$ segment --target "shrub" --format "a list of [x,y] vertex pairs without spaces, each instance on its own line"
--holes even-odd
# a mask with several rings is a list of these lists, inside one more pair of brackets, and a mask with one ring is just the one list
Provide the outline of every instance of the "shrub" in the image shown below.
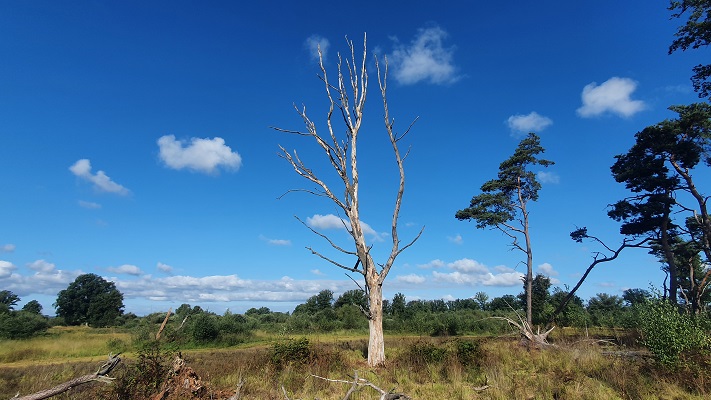
[[313,357],[313,353],[310,342],[307,338],[301,338],[295,340],[291,339],[281,342],[274,343],[271,350],[271,361],[274,365],[281,366],[288,363],[303,364],[308,364]]
[[678,366],[681,356],[692,352],[696,353],[706,351],[711,347],[711,341],[698,320],[687,314],[680,314],[677,307],[662,299],[654,299],[640,306],[638,314],[642,332],[643,343],[661,364],[672,367]]
[[46,331],[49,327],[49,323],[46,318],[38,314],[25,311],[13,311],[0,314],[0,338],[11,339],[24,339]]
[[216,340],[219,334],[218,327],[214,317],[204,313],[202,313],[195,316],[192,325],[192,329],[191,331],[193,340],[199,343],[204,343]]

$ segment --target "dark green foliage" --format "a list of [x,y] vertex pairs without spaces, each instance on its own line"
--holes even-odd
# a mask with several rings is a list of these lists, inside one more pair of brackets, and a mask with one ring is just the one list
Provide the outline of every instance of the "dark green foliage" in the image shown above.
[[192,317],[191,328],[191,336],[194,341],[198,343],[204,343],[214,341],[218,338],[219,333],[217,321],[217,317],[206,313],[201,313]]
[[494,227],[513,220],[518,213],[519,191],[524,202],[537,200],[541,185],[536,179],[535,173],[529,170],[529,167],[539,165],[545,167],[555,164],[551,161],[537,158],[544,150],[540,143],[540,138],[533,133],[529,133],[527,137],[522,140],[511,157],[500,164],[498,178],[484,183],[481,187],[481,194],[473,197],[468,208],[457,211],[455,217],[460,220],[475,220],[478,228]]
[[9,312],[13,310],[15,305],[21,300],[17,295],[10,291],[6,290],[2,290],[0,293],[0,314]]
[[345,291],[341,296],[337,298],[333,306],[335,310],[346,305],[354,305],[359,308],[364,310],[368,310],[368,300],[366,295],[364,291],[359,289]]
[[636,288],[634,289],[627,289],[623,291],[623,295],[622,297],[628,306],[633,306],[643,304],[648,301],[652,298],[652,294],[648,291],[643,289]]
[[46,331],[49,327],[49,322],[46,318],[38,314],[25,311],[12,311],[5,313],[0,313],[0,338],[9,339],[24,339]]
[[455,340],[456,352],[457,358],[462,365],[466,367],[479,365],[480,360],[484,357],[480,348],[480,344],[478,341],[464,340]]
[[406,307],[406,298],[404,294],[400,293],[396,293],[393,298],[391,306],[391,311],[392,315],[397,316],[401,316],[405,313]]
[[515,296],[509,294],[503,296],[492,299],[488,306],[490,311],[505,311],[505,312],[522,309],[524,303],[520,299]]
[[437,346],[431,342],[427,341],[419,341],[412,344],[406,349],[405,356],[411,360],[415,364],[434,364],[443,362],[447,355],[447,349],[442,346]]
[[[558,326],[565,326],[580,327],[587,326],[589,318],[581,298],[576,295],[573,295],[561,312],[555,317],[555,321]],[[558,307],[565,299],[568,296],[569,292],[561,290],[560,288],[554,288],[553,293],[550,298],[550,302],[554,308]]]
[[[685,51],[689,49],[696,49],[708,46],[711,42],[711,1],[707,0],[675,0],[670,2],[669,10],[673,11],[672,18],[681,18],[688,15],[688,18],[684,25],[680,26],[675,34],[676,37],[669,48],[669,54],[679,50]],[[694,73],[691,79],[695,90],[699,95],[699,97],[709,97],[711,94],[711,82],[707,82],[711,76],[711,65],[707,64],[700,64],[692,68]]]
[[[538,273],[534,278],[532,284],[531,300],[532,320],[533,324],[537,325],[544,324],[555,308],[551,304],[549,291],[551,286],[550,278]],[[524,293],[519,294],[519,298],[524,307],[526,306],[526,298],[525,291],[527,286],[524,280]]]
[[287,364],[308,364],[313,358],[314,354],[310,342],[307,338],[301,338],[299,339],[291,339],[284,341],[274,343],[272,346],[270,359],[273,364],[277,366],[283,366]]
[[598,326],[610,327],[621,326],[621,319],[623,311],[623,305],[624,301],[621,297],[604,293],[599,293],[588,301],[588,306],[587,308],[593,325]]
[[56,303],[54,304],[58,316],[63,318],[68,325],[78,325],[86,323],[93,327],[102,327],[115,325],[117,319],[123,312],[123,294],[118,290],[113,282],[109,282],[94,274],[84,274],[77,277],[66,289],[59,292]]
[[36,300],[31,300],[22,307],[22,310],[28,312],[36,314],[41,314],[42,309],[42,305]]

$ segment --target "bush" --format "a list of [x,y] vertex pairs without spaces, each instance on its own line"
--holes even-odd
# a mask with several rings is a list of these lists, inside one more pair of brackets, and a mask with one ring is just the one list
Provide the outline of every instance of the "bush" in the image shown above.
[[671,367],[679,366],[681,357],[688,354],[708,351],[711,346],[711,340],[704,330],[699,321],[688,314],[680,314],[677,307],[662,299],[655,299],[639,306],[639,320],[641,324],[643,343],[661,364]]
[[218,338],[219,332],[215,317],[204,313],[196,315],[193,321],[191,331],[193,340],[198,343],[204,343],[214,341]]
[[49,327],[49,323],[47,319],[41,315],[25,311],[13,311],[0,314],[0,338],[11,339],[24,339],[46,331]]
[[300,364],[308,364],[313,357],[313,353],[310,342],[307,338],[301,338],[295,340],[291,339],[281,342],[274,343],[272,347],[270,360],[273,364],[279,366],[291,363]]

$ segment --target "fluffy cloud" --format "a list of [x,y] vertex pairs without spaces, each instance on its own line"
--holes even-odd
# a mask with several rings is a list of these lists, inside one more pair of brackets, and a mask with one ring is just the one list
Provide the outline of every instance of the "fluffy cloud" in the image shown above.
[[417,35],[408,46],[397,43],[392,53],[388,58],[396,80],[400,83],[406,85],[413,84],[423,81],[435,84],[446,84],[455,82],[460,78],[453,63],[454,47],[445,48],[443,42],[448,35],[444,30],[438,27],[432,27],[424,29],[419,29]]
[[17,247],[13,244],[3,244],[5,245],[0,245],[0,253],[13,253],[16,248]]
[[46,274],[55,271],[55,264],[46,261],[42,259],[27,264],[27,267],[31,270]]
[[96,174],[92,174],[91,169],[92,171],[90,160],[86,159],[80,159],[68,169],[76,176],[93,184],[95,190],[103,192],[113,193],[121,195],[127,195],[130,191],[121,185],[113,181],[106,175],[104,171],[99,170]]
[[143,273],[138,266],[127,264],[125,264],[118,267],[108,267],[107,270],[111,272],[119,274],[123,274],[137,276],[143,274]]
[[543,183],[547,183],[556,184],[560,182],[560,177],[556,174],[552,172],[547,172],[541,171],[536,174],[536,175],[539,182]]
[[551,264],[547,263],[543,263],[537,267],[537,272],[547,276],[550,278],[551,284],[557,285],[556,284],[561,284],[561,281],[554,277],[559,275],[559,272],[555,270]]
[[329,40],[319,35],[314,34],[307,38],[304,44],[305,48],[308,50],[311,57],[314,61],[319,62],[319,47],[324,61],[327,59],[327,55],[328,51],[330,45]]
[[[316,214],[315,215],[306,219],[306,223],[310,228],[323,230],[332,229],[350,229],[350,222],[333,214],[324,215]],[[361,220],[361,227],[364,234],[369,235],[376,241],[384,241],[384,238],[389,235],[386,233],[380,233],[376,231],[369,225]]]
[[581,95],[583,105],[577,109],[578,115],[582,117],[594,117],[608,112],[625,117],[629,117],[642,110],[646,107],[645,103],[640,100],[632,100],[630,97],[637,87],[637,82],[627,78],[613,77],[599,85],[594,82],[585,86]]
[[1,260],[0,261],[0,279],[2,279],[9,278],[12,274],[13,272],[16,268],[13,264],[7,261]]
[[402,283],[417,284],[421,284],[425,282],[426,278],[422,276],[415,274],[408,274],[410,275],[405,275],[397,276],[395,279],[396,282]]
[[242,164],[241,156],[226,145],[224,139],[217,137],[211,139],[191,138],[190,143],[186,145],[183,141],[177,141],[174,135],[166,135],[159,138],[157,142],[159,146],[159,157],[168,167],[176,170],[187,169],[204,173],[215,173],[221,167],[231,170],[238,170]]
[[475,286],[481,285],[486,286],[513,286],[520,285],[523,274],[514,271],[509,268],[502,266],[498,266],[493,269],[498,273],[492,273],[489,268],[475,260],[465,258],[446,264],[446,266],[451,272],[432,271],[432,275],[435,281],[460,285]]
[[169,274],[173,272],[173,267],[169,265],[165,264],[161,262],[158,262],[156,266],[157,269],[162,272],[165,273]]
[[549,117],[542,116],[534,111],[526,115],[516,115],[510,116],[507,120],[507,124],[511,131],[518,134],[533,132],[539,132],[552,125],[553,121]]

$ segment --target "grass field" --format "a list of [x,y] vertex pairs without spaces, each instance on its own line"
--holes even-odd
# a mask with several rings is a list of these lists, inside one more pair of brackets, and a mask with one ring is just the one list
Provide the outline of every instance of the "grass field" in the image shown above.
[[[220,349],[210,348],[181,350],[187,362],[213,390],[232,391],[242,382],[242,399],[284,399],[282,385],[292,399],[341,399],[349,388],[348,384],[324,381],[311,375],[347,381],[357,370],[359,376],[386,390],[394,389],[418,399],[711,399],[711,373],[708,369],[668,371],[661,368],[647,358],[631,358],[607,355],[602,352],[623,348],[602,348],[599,342],[581,340],[569,331],[558,333],[556,349],[530,350],[519,345],[516,337],[507,338],[386,336],[387,367],[372,370],[365,365],[366,337],[350,333],[288,338],[257,335],[255,343]],[[152,361],[170,362],[171,352],[160,351],[140,360],[130,334],[119,330],[54,327],[44,336],[22,341],[0,341],[0,399],[13,397],[16,393],[27,394],[48,388],[78,376],[94,372],[110,352],[125,352],[124,362],[111,375],[117,378],[113,384],[91,383],[56,397],[57,399],[120,398],[142,399],[141,394],[127,395],[119,389],[136,386],[136,372],[140,367],[144,375],[150,374]],[[351,399],[376,399],[380,396],[373,389],[365,388],[353,395]]]

